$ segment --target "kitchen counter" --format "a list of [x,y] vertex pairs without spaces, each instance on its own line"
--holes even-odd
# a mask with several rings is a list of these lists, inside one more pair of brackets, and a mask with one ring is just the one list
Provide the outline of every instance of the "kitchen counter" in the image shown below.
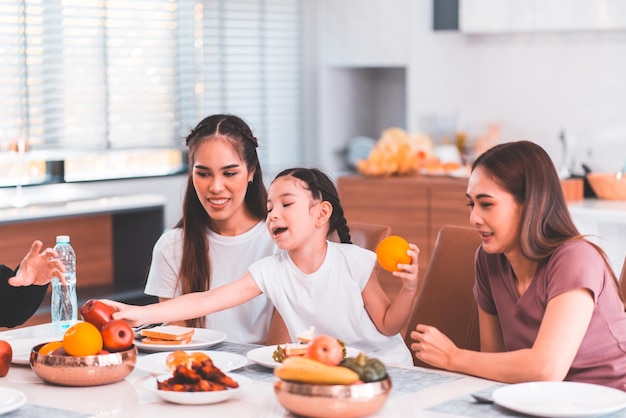
[[595,199],[583,199],[585,200],[568,203],[568,207],[577,227],[582,234],[589,235],[589,239],[603,248],[610,260],[616,274],[619,275],[626,256],[626,240],[623,239],[626,235],[626,201],[619,201]]
[[29,221],[63,217],[69,217],[90,214],[95,214],[108,213],[154,207],[163,207],[166,203],[165,196],[153,194],[135,194],[137,195],[101,197],[63,201],[37,202],[21,208],[13,207],[0,207],[0,224],[24,221]]

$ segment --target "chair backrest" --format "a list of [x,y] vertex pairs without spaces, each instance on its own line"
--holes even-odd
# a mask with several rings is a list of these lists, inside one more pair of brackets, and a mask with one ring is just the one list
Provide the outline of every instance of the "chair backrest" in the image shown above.
[[[475,279],[475,253],[481,242],[480,237],[475,228],[447,225],[442,227],[438,234],[433,251],[412,316],[409,321],[405,337],[405,341],[410,350],[411,340],[410,333],[419,323],[434,326],[447,336],[460,348],[475,350],[480,350],[480,342],[477,305],[473,295],[473,287]],[[420,361],[413,357],[414,364],[417,366],[432,367]]]
[[[390,235],[391,231],[391,227],[387,225],[358,222],[350,222],[349,220],[348,225],[352,243],[368,250],[375,251],[378,244],[381,240]],[[339,240],[336,232],[335,231],[329,239],[335,242],[339,242]]]
[[377,246],[380,241],[390,235],[391,231],[391,227],[387,225],[356,222],[348,222],[352,243],[375,252]]

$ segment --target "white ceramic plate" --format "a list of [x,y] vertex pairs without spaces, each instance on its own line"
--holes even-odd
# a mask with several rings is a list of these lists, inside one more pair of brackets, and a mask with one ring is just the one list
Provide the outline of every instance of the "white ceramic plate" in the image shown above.
[[228,375],[239,384],[238,388],[217,391],[205,392],[185,392],[165,391],[157,389],[157,381],[162,381],[171,377],[171,374],[157,376],[148,380],[144,384],[144,388],[154,393],[159,397],[164,400],[172,403],[194,405],[219,403],[233,398],[239,395],[250,382],[250,379],[241,375],[228,373]]
[[30,353],[33,347],[40,344],[52,341],[55,339],[52,337],[40,337],[38,338],[30,338],[15,340],[7,340],[11,346],[13,354],[12,359],[12,364],[25,365],[29,365]]
[[220,331],[201,328],[194,328],[194,332],[192,340],[189,344],[174,345],[162,344],[146,344],[139,340],[135,340],[134,342],[138,349],[147,352],[157,352],[181,350],[195,350],[209,347],[225,340],[227,336],[226,334]]
[[[252,350],[247,353],[247,358],[252,361],[259,364],[269,368],[276,368],[282,364],[274,360],[272,356],[277,347],[275,344],[271,346],[266,346],[257,348]],[[350,347],[346,347],[347,354],[346,357],[356,357],[360,352],[360,350]]]
[[5,387],[0,387],[0,414],[4,414],[15,410],[23,406],[26,402],[26,397],[24,393],[20,391],[11,388]]
[[[166,358],[172,352],[161,352],[138,357],[135,366],[137,368],[148,372],[154,375],[159,375],[166,374],[170,372],[166,365]],[[199,351],[210,356],[215,366],[219,368],[224,372],[228,372],[242,367],[248,363],[248,361],[244,356],[232,353],[215,351]]]
[[567,382],[534,382],[515,384],[496,389],[493,393],[493,399],[496,404],[520,413],[544,417],[592,417],[611,413],[626,408],[626,392],[609,387],[591,384],[565,381]]

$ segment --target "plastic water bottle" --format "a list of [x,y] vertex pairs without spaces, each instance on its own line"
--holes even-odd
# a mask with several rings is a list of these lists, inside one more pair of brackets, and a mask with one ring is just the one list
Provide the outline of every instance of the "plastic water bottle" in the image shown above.
[[51,312],[51,317],[54,331],[58,334],[62,334],[72,325],[77,322],[78,316],[78,308],[76,288],[76,257],[75,252],[70,243],[70,237],[67,235],[60,235],[56,237],[56,244],[54,248],[58,254],[65,268],[65,279],[67,284],[63,285],[61,281],[57,278],[52,279]]

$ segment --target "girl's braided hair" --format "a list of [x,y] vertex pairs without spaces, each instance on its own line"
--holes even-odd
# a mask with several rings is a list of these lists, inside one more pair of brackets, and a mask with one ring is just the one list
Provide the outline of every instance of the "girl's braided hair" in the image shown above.
[[292,168],[281,171],[274,179],[286,176],[290,176],[303,181],[306,185],[307,189],[311,192],[314,199],[319,199],[323,201],[327,201],[331,204],[333,209],[329,222],[329,230],[327,234],[328,238],[332,233],[336,231],[341,243],[351,243],[351,239],[348,225],[344,215],[344,212],[339,199],[338,192],[333,182],[328,176],[318,169],[314,168]]

